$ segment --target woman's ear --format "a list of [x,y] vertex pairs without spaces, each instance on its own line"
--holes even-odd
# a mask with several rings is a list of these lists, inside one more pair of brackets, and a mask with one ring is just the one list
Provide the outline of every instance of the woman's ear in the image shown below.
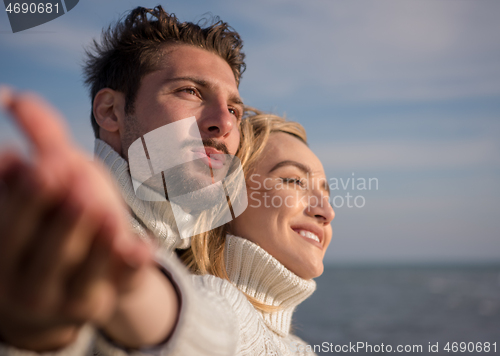
[[97,123],[101,129],[110,133],[117,133],[122,127],[124,116],[125,99],[124,94],[109,88],[104,88],[99,91],[94,98],[93,113]]

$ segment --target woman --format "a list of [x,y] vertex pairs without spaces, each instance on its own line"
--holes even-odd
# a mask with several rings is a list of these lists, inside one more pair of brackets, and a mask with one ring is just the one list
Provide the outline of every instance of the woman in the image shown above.
[[[253,111],[242,123],[242,141],[239,155],[246,175],[248,199],[248,206],[244,213],[228,224],[192,239],[190,248],[179,253],[182,260],[196,276],[187,277],[173,259],[162,257],[161,263],[180,295],[180,311],[176,327],[166,342],[154,349],[159,352],[187,355],[288,355],[305,353],[306,343],[290,333],[291,317],[296,306],[312,294],[315,288],[314,278],[323,273],[323,258],[332,236],[330,223],[335,215],[329,203],[329,192],[321,162],[307,146],[305,131],[299,124],[287,121],[282,118]],[[101,335],[97,342],[97,349],[104,355],[120,354],[115,345]],[[133,346],[142,345],[137,338],[132,344],[130,339],[105,328],[106,332],[122,345]]]

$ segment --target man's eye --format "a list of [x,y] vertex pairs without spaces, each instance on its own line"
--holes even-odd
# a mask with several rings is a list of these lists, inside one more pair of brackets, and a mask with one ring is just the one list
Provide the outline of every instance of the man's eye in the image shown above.
[[199,97],[201,97],[197,89],[193,88],[184,88],[182,89],[181,90],[181,91],[189,94],[192,95]]

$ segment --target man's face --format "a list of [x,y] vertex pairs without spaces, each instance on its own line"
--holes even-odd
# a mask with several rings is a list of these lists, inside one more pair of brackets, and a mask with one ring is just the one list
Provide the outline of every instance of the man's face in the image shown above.
[[155,129],[176,121],[194,116],[197,121],[201,136],[205,146],[211,146],[223,153],[235,154],[239,145],[240,135],[238,127],[243,111],[243,105],[239,96],[237,85],[232,71],[227,62],[217,55],[202,49],[188,45],[173,45],[163,48],[164,59],[159,70],[150,73],[142,79],[136,97],[133,114],[125,120],[121,127],[122,155],[128,157],[127,152],[131,143],[143,135]]

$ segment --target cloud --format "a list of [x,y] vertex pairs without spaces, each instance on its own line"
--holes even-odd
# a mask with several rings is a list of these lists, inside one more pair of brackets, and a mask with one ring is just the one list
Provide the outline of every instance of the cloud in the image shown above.
[[327,91],[332,100],[345,102],[418,101],[496,95],[500,95],[500,44],[492,34],[500,32],[500,24],[494,15],[500,11],[500,2],[482,2],[482,7],[472,2],[406,1],[348,2],[316,1],[312,2],[288,1],[286,10],[279,9],[279,1],[266,5],[259,1],[243,5],[249,21],[259,22],[258,31],[268,34],[267,39],[263,36],[262,41],[252,42],[247,49],[249,69],[244,85],[252,86],[252,96],[281,99],[307,88],[311,90]]
[[71,70],[80,70],[80,64],[82,60],[84,52],[84,46],[89,44],[92,38],[99,35],[100,30],[56,20],[55,20],[44,25],[43,30],[34,29],[21,32],[14,35],[11,34],[2,36],[1,41],[1,47],[12,54],[25,56],[36,59],[37,64],[41,63],[52,68]]
[[477,138],[473,139],[435,140],[414,140],[404,141],[396,139],[380,141],[365,141],[345,143],[330,143],[318,144],[312,147],[314,151],[322,162],[326,171],[333,170],[338,171],[347,170],[366,170],[414,171],[431,170],[468,169],[481,167],[496,166],[500,165],[500,141],[491,139]]
[[[333,101],[342,102],[418,101],[448,99],[476,96],[500,95],[500,45],[495,36],[500,30],[496,15],[500,10],[500,3],[495,1],[482,2],[480,6],[472,2],[426,1],[417,0],[403,2],[391,0],[348,2],[319,0],[308,2],[296,0],[256,1],[251,2],[199,4],[198,16],[208,8],[225,19],[230,18],[233,26],[242,33],[246,46],[248,69],[242,85],[248,96],[257,102],[262,98],[273,101],[300,94],[305,91],[324,93]],[[49,65],[76,70],[82,58],[83,47],[100,34],[100,30],[133,6],[132,1],[106,3],[90,1],[81,4],[68,14],[43,26],[44,32],[33,30],[17,36],[1,36],[2,48],[31,56]],[[169,7],[183,9],[180,14],[196,12],[186,6],[173,4]],[[314,94],[307,98],[314,105]],[[155,5],[149,2],[145,6]]]

